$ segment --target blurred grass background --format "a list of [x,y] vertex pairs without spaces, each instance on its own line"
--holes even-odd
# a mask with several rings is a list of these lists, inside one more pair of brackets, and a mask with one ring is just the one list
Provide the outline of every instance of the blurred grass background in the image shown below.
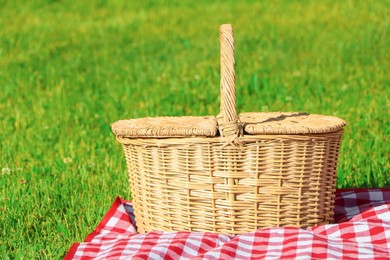
[[73,242],[82,241],[96,226],[117,195],[130,200],[124,157],[121,148],[110,131],[110,124],[118,119],[162,115],[216,115],[219,107],[219,24],[232,23],[235,28],[238,111],[303,111],[338,116],[348,121],[341,149],[338,177],[338,187],[390,187],[389,158],[389,84],[390,52],[389,1],[121,1],[20,1],[0,0],[0,235],[0,258],[62,258]]

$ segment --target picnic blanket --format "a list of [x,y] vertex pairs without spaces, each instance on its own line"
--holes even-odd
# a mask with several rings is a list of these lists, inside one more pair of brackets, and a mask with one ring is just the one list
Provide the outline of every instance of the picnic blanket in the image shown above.
[[171,232],[155,231],[144,234],[137,234],[132,205],[129,201],[117,198],[110,209],[101,222],[92,233],[88,235],[84,242],[73,244],[64,259],[209,259],[324,259],[390,259],[390,189],[353,189],[351,190],[338,190],[335,197],[334,224],[316,226],[305,229],[290,227],[260,229],[256,231],[236,236],[204,232]]

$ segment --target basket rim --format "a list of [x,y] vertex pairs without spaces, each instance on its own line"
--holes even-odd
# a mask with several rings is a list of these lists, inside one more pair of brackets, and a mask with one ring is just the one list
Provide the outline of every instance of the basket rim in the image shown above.
[[[244,137],[262,135],[296,135],[319,134],[324,134],[336,132],[343,129],[347,124],[345,120],[334,116],[329,116],[317,114],[311,114],[299,112],[246,112],[239,115],[239,120],[244,130]],[[131,138],[171,138],[206,137],[220,137],[221,134],[218,128],[218,124],[217,119],[213,116],[184,116],[180,117],[174,116],[165,116],[163,117],[149,117],[133,119],[119,120],[111,125],[111,129],[116,136]]]

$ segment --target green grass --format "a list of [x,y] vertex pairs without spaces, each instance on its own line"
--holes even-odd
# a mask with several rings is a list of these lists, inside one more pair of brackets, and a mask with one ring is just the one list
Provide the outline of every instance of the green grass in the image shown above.
[[239,112],[258,111],[304,111],[338,116],[348,121],[340,153],[338,187],[377,187],[390,186],[389,159],[389,109],[390,27],[387,1],[219,1],[125,1],[22,1],[0,0],[0,170],[0,258],[62,258],[73,242],[83,240],[96,226],[117,195],[130,200],[124,157],[121,148],[110,131],[109,125],[119,119],[161,115],[214,115],[218,113],[219,101],[219,24],[232,23],[235,29],[238,108]]

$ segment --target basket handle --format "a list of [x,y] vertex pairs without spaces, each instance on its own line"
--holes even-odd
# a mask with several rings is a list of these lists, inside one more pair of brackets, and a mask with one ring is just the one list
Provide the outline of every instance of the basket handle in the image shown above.
[[220,89],[221,100],[220,107],[220,112],[217,117],[220,132],[222,137],[227,137],[233,142],[238,137],[242,135],[242,128],[237,115],[236,108],[236,92],[235,79],[236,81],[235,73],[234,44],[233,27],[229,24],[224,24],[220,26],[220,46],[221,50],[220,57],[220,74],[221,72]]

